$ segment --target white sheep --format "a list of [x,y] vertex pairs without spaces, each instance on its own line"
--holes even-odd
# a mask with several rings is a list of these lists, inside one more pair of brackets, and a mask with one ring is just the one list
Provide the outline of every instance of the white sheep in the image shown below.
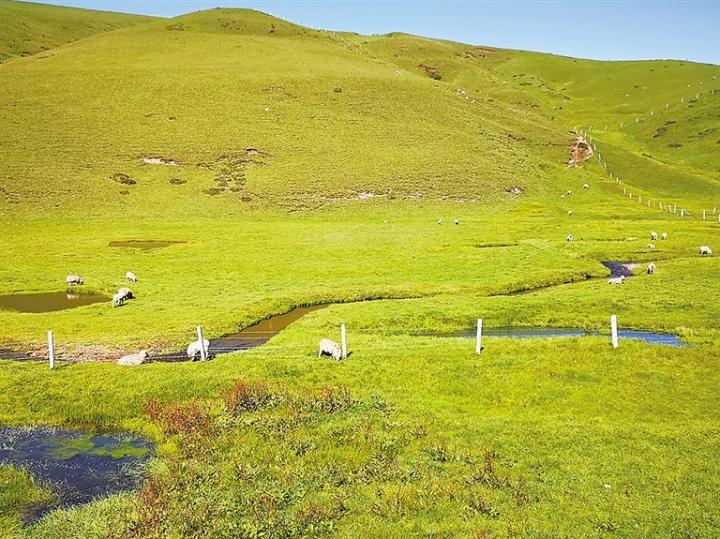
[[460,223],[460,221],[456,219],[453,222],[454,225],[459,225]]
[[84,280],[78,275],[67,275],[66,280],[66,284],[69,286],[78,285],[82,285],[84,284]]
[[567,196],[573,195],[572,194],[572,190],[569,190],[566,192]]
[[565,197],[564,193],[563,195],[560,196],[561,199],[564,199]]
[[701,245],[699,251],[701,256],[712,256],[712,251],[709,246],[705,245]]
[[627,278],[623,275],[618,276],[610,278],[608,281],[608,284],[613,285],[624,284],[624,280]]
[[117,307],[123,305],[126,298],[125,294],[118,292],[113,296],[112,301],[112,305],[113,307]]
[[323,355],[327,355],[331,356],[334,360],[338,360],[342,359],[342,354],[341,347],[335,342],[329,339],[321,339],[319,342],[319,348],[318,359]]
[[656,266],[654,262],[652,262],[647,266],[647,270],[646,271],[648,275],[652,275],[654,274],[656,270]]
[[667,240],[668,234],[665,232],[663,232],[661,236],[662,241],[663,240]]
[[112,303],[114,307],[118,306],[123,305],[126,300],[135,298],[132,292],[128,287],[121,287],[118,291],[113,297]]
[[583,188],[587,190],[588,188],[589,190],[589,184],[585,183],[583,186]]
[[567,242],[573,242],[574,238],[573,234],[569,234],[566,239]]
[[193,360],[198,357],[202,357],[202,350],[204,347],[205,355],[207,358],[209,349],[210,343],[208,339],[203,339],[203,343],[202,346],[200,342],[201,341],[197,340],[189,344],[186,350],[187,357]]
[[655,245],[651,243],[649,243],[647,247],[650,250],[655,249]]
[[117,365],[130,366],[137,366],[142,364],[147,359],[148,355],[147,350],[141,350],[139,353],[127,355],[122,357],[117,360]]
[[568,216],[572,216],[573,215],[573,211],[572,210],[568,210]]
[[444,223],[445,222],[441,219],[437,221],[438,226],[439,225],[443,225]]
[[137,282],[137,278],[135,274],[133,272],[129,271],[126,274],[126,280],[130,281],[131,282]]
[[657,241],[658,239],[658,233],[654,231],[653,230],[650,234],[650,239],[654,241]]

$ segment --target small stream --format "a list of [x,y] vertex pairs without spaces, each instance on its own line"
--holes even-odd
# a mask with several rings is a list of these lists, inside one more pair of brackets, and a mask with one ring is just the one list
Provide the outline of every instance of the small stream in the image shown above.
[[[610,335],[605,335],[595,331],[587,331],[583,329],[552,327],[498,327],[496,328],[483,328],[483,338],[508,338],[512,339],[535,338],[558,338],[600,336],[610,339]],[[649,344],[656,344],[677,347],[688,347],[677,335],[673,334],[627,329],[618,329],[618,340],[629,339],[642,341]],[[435,333],[429,332],[421,335],[451,338],[476,339],[476,328],[454,332]]]

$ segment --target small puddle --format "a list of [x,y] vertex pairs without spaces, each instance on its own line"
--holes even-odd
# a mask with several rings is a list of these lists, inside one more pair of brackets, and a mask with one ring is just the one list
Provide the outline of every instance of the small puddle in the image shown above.
[[178,240],[126,240],[124,241],[111,241],[108,243],[108,247],[119,248],[131,248],[141,250],[150,250],[162,248],[174,245],[187,243],[186,241]]
[[145,467],[153,453],[152,445],[142,437],[129,434],[99,434],[50,428],[22,428],[0,428],[0,464],[27,469],[40,483],[49,486],[56,498],[52,503],[34,507],[26,517],[26,523],[35,522],[48,512],[59,507],[68,507],[88,503],[97,498],[121,492],[135,490],[141,486],[145,476]]
[[101,294],[93,293],[76,293],[63,291],[63,292],[24,293],[4,295],[0,295],[0,310],[8,310],[26,313],[43,313],[75,308],[92,304],[103,302],[110,301],[109,297]]
[[631,277],[636,276],[634,272],[642,266],[638,263],[628,262],[623,262],[603,261],[602,264],[606,267],[611,270],[611,276],[613,278],[622,276],[626,277]]
[[[483,333],[483,338],[487,337],[521,339],[526,338],[552,338],[598,336],[611,337],[607,335],[603,335],[596,331],[590,332],[582,329],[572,328],[540,327],[501,327],[499,328],[484,328]],[[671,334],[637,330],[625,330],[619,329],[618,334],[619,340],[628,339],[639,340],[651,344],[657,344],[678,347],[688,347],[677,335]],[[459,338],[476,339],[476,328],[467,330],[460,330],[456,332],[432,333],[423,333],[421,335],[450,338]]]

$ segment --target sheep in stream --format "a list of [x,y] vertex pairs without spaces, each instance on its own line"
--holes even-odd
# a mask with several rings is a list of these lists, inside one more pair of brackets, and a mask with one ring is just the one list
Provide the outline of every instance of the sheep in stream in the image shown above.
[[647,266],[647,270],[646,271],[648,275],[652,275],[654,274],[656,270],[656,266],[654,262],[652,262]]
[[79,285],[83,285],[84,281],[80,276],[76,275],[67,275],[66,279],[66,283],[68,286]]
[[658,239],[658,233],[654,231],[653,230],[650,234],[650,239],[654,241],[657,241]]
[[712,256],[712,251],[709,246],[705,245],[701,245],[703,246],[700,246],[699,252],[701,256]]
[[126,280],[127,280],[134,283],[135,282],[137,282],[137,278],[135,274],[133,272],[129,271],[126,274]]
[[318,359],[323,355],[327,355],[331,356],[334,360],[338,360],[342,359],[342,353],[340,345],[333,341],[329,339],[321,339],[319,342],[319,348]]
[[187,358],[194,360],[198,357],[202,357],[202,350],[204,347],[205,355],[207,358],[209,349],[210,343],[208,339],[203,339],[203,345],[197,340],[189,344],[186,350]]
[[661,236],[662,241],[663,240],[667,240],[668,234],[665,232],[663,232]]
[[610,278],[608,281],[608,284],[613,285],[624,284],[624,280],[627,278],[623,275],[618,276]]
[[147,350],[141,350],[139,353],[126,355],[118,359],[117,362],[118,365],[129,366],[137,366],[142,364],[147,359],[148,355]]
[[569,234],[566,239],[567,242],[573,242],[574,238],[573,234]]

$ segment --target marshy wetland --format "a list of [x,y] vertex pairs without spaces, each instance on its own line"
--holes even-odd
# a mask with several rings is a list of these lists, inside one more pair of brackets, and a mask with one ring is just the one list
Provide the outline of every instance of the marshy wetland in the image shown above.
[[[720,241],[717,131],[711,131],[720,106],[715,67],[676,61],[598,62],[394,34],[369,36],[306,29],[255,11],[219,9],[168,19],[138,18],[0,1],[0,14],[18,22],[0,33],[38,29],[32,20],[63,20],[61,25],[19,39],[28,55],[1,47],[0,124],[10,126],[0,147],[0,218],[4,263],[0,265],[0,531],[2,539],[195,537],[717,537],[720,484]],[[317,358],[321,338],[340,342],[341,323],[347,328],[348,359]],[[182,358],[201,325],[213,361],[155,361]],[[567,166],[577,135],[593,146],[592,158]],[[137,366],[118,366],[115,359],[147,349],[150,361]],[[477,318],[484,321],[484,349],[477,354],[472,339]],[[136,297],[117,308],[109,299],[123,286]],[[621,327],[619,348],[609,345],[611,314]],[[67,274],[80,275],[86,284],[64,291]],[[49,329],[54,333],[55,369],[47,363]],[[689,217],[667,211],[668,204],[689,210]],[[701,244],[714,248],[716,256],[699,256]],[[39,361],[13,361],[31,353]]]

